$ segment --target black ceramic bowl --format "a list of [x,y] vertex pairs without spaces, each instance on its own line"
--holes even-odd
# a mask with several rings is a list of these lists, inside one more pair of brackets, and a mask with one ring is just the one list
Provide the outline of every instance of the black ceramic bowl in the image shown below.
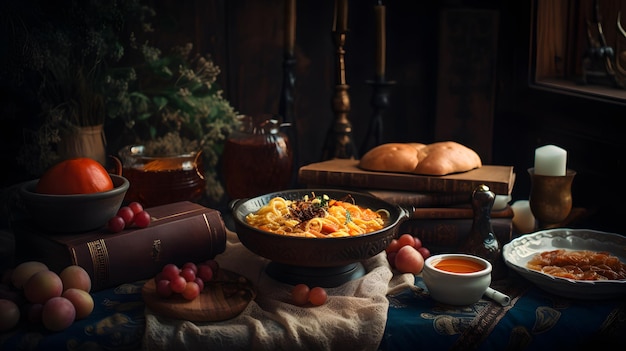
[[87,194],[65,195],[55,195],[41,194],[34,191],[39,179],[24,182],[20,189],[21,198],[31,218],[38,226],[47,231],[59,233],[73,233],[89,231],[104,226],[110,218],[114,216],[121,206],[129,186],[129,181],[124,177],[111,174],[114,188],[109,191]]
[[[398,224],[409,217],[407,211],[399,207],[367,194],[355,192],[329,189],[299,189],[271,193],[248,199],[236,200],[232,206],[233,218],[237,234],[243,245],[253,252],[274,262],[292,266],[318,268],[343,266],[370,258],[382,252],[397,234]],[[358,236],[331,238],[307,238],[282,235],[264,231],[248,225],[245,218],[248,214],[256,212],[273,198],[278,196],[292,200],[300,199],[313,193],[317,196],[325,194],[334,199],[342,199],[348,195],[353,197],[357,205],[375,210],[384,209],[390,213],[390,217],[384,227],[380,230]]]

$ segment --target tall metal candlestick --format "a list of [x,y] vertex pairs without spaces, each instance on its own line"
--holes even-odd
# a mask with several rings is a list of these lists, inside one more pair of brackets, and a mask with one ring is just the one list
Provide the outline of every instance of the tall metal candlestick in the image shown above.
[[332,106],[335,116],[335,120],[327,136],[322,156],[324,160],[336,158],[349,159],[354,159],[358,158],[357,150],[352,137],[352,126],[348,118],[350,110],[350,97],[348,92],[349,86],[346,81],[345,66],[345,45],[347,30],[347,1],[343,0],[337,0],[335,11],[335,22],[333,26],[333,37],[336,50],[336,64],[337,82],[334,95],[332,101]]
[[363,144],[361,145],[360,154],[363,155],[372,148],[383,143],[383,116],[384,110],[389,106],[389,87],[396,83],[392,81],[386,81],[385,77],[386,45],[386,36],[385,23],[386,9],[381,0],[377,4],[374,8],[376,27],[376,41],[375,64],[375,80],[366,82],[374,87],[371,99],[371,104],[373,108],[373,114]]

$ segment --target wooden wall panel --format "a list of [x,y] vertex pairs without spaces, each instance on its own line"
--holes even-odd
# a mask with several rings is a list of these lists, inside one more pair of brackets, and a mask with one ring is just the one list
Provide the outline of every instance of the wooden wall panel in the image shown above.
[[442,11],[439,38],[439,62],[437,86],[437,116],[435,124],[435,138],[440,141],[453,140],[472,148],[479,154],[484,164],[492,164],[492,141],[495,98],[497,51],[499,20],[498,12],[491,10],[478,10],[452,9]]
[[[419,2],[389,0],[383,2],[387,7],[387,78],[395,81],[390,96],[390,105],[384,116],[384,142],[431,142],[436,140],[435,125],[442,110],[437,108],[439,75],[442,58],[439,48],[439,15],[444,9],[491,10],[498,12],[496,67],[492,133],[455,134],[453,138],[465,142],[478,134],[486,144],[485,158],[493,164],[513,165],[518,175],[514,193],[516,199],[527,198],[529,187],[526,169],[532,165],[535,148],[546,143],[557,143],[570,150],[568,163],[579,172],[575,182],[574,198],[578,206],[599,207],[596,223],[608,229],[623,227],[620,218],[626,211],[620,178],[624,173],[626,151],[623,124],[626,107],[529,88],[529,42],[531,1],[441,1]],[[282,82],[284,0],[194,0],[190,1],[150,0],[159,14],[163,16],[169,30],[159,34],[158,39],[164,46],[192,41],[199,52],[211,54],[222,71],[218,81],[236,110],[247,113],[262,112],[277,112]],[[319,161],[325,136],[333,121],[331,102],[334,85],[335,57],[331,34],[334,1],[297,0],[297,9],[295,106],[302,164]],[[346,47],[347,80],[349,84],[352,110],[350,115],[357,147],[363,141],[372,112],[370,101],[372,89],[366,82],[374,77],[374,1],[349,0],[349,30]],[[5,117],[1,132],[2,163],[14,171],[2,173],[1,184],[6,187],[25,178],[15,166],[15,154],[21,135],[20,122]],[[7,115],[22,107],[4,103],[1,110]],[[19,101],[15,96],[4,94],[3,101]],[[469,70],[477,69],[467,62]],[[471,54],[477,54],[470,45]]]

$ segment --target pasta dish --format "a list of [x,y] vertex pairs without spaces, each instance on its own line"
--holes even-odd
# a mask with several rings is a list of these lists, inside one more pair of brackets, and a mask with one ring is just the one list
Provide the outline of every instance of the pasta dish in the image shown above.
[[247,224],[262,230],[278,234],[304,237],[321,238],[356,236],[382,229],[385,221],[389,218],[389,213],[386,209],[374,210],[356,205],[350,196],[342,200],[331,199],[326,195],[316,197],[313,193],[312,197],[305,195],[302,200],[290,200],[280,197],[274,197],[255,213],[251,213],[246,216]]

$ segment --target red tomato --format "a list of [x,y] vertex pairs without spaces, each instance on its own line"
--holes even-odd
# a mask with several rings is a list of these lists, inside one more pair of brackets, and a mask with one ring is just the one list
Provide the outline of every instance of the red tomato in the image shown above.
[[113,189],[113,183],[111,178],[106,169],[98,162],[93,159],[84,157],[65,160],[56,164],[46,171],[40,178],[36,186],[36,192],[44,194],[60,195],[81,194],[87,194],[108,191]]
[[332,225],[328,223],[324,223],[322,226],[322,228],[321,233],[328,234],[332,233],[337,231],[338,229],[337,227]]

